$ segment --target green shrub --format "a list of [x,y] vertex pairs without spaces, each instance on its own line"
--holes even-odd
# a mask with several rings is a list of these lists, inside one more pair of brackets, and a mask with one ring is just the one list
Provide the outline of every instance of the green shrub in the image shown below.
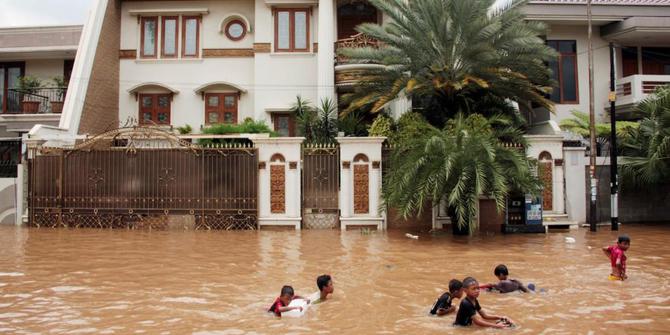
[[383,114],[376,117],[373,122],[368,129],[369,136],[376,137],[382,136],[389,138],[393,135],[394,122],[391,118]]
[[[271,137],[277,136],[277,133],[270,129],[268,125],[263,120],[256,121],[250,118],[246,118],[241,124],[226,124],[222,123],[209,126],[202,130],[203,134],[217,135],[240,134],[250,134],[269,133]],[[228,141],[224,141],[220,139],[201,139],[198,143],[203,144],[229,142],[234,142],[234,140]]]

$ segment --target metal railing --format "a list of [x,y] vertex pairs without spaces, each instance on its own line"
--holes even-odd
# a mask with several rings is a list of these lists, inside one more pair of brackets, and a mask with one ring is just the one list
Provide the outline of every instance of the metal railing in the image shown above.
[[29,90],[25,90],[14,88],[7,90],[7,104],[6,113],[17,114],[29,114],[60,113],[62,110],[63,104],[67,91],[67,87],[46,87]]
[[[380,43],[375,39],[369,37],[363,33],[359,33],[349,38],[337,40],[335,43],[335,51],[345,48],[359,48],[368,47],[377,48]],[[349,63],[349,59],[347,57],[337,54],[336,57],[336,64],[345,64]]]

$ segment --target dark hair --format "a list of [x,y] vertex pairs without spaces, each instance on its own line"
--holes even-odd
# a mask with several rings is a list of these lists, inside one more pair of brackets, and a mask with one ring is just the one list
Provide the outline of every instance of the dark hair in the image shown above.
[[323,290],[324,286],[325,288],[331,280],[331,276],[326,274],[318,276],[316,281],[319,291]]
[[294,294],[294,290],[291,286],[286,285],[282,287],[280,296],[289,295],[289,296],[293,296]]
[[496,267],[494,270],[494,274],[495,276],[504,275],[506,276],[510,274],[509,273],[507,267],[503,264],[501,264],[497,266]]
[[466,277],[463,281],[462,283],[463,287],[467,287],[466,288],[475,284],[477,284],[477,280],[475,278],[471,277]]
[[631,241],[629,236],[625,234],[618,236],[618,243],[621,243],[626,242],[630,243]]
[[463,283],[460,281],[456,279],[452,279],[449,283],[449,289],[450,293],[454,293],[459,290],[463,288]]

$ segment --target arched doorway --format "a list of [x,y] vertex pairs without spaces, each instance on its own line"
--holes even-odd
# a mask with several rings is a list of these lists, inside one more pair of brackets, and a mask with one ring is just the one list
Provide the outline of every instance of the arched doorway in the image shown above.
[[366,1],[356,0],[348,0],[346,1],[342,1],[338,7],[337,12],[337,19],[338,39],[343,39],[348,38],[359,33],[355,29],[359,24],[366,23],[379,23],[378,19],[379,15],[377,9]]
[[553,162],[551,154],[545,151],[544,151],[539,155],[538,164],[538,176],[543,186],[543,202],[542,206],[544,211],[553,211]]

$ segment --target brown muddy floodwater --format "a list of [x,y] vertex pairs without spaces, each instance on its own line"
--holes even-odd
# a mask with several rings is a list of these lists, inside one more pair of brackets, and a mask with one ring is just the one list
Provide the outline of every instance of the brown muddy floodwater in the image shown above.
[[[507,264],[513,277],[545,289],[546,293],[505,295],[483,292],[479,300],[484,309],[509,316],[517,321],[520,327],[503,333],[534,334],[667,334],[670,329],[670,225],[643,226],[625,225],[620,230],[633,238],[628,263],[630,281],[608,282],[609,262],[598,248],[612,242],[617,234],[604,229],[593,235],[586,229],[546,235],[503,235],[467,238],[419,233],[420,240],[406,239],[404,230],[364,234],[358,231],[247,232],[191,231],[153,231],[38,229],[0,227],[0,334],[54,333],[75,334],[391,334],[489,334],[497,331],[472,328],[452,328],[453,315],[440,318],[428,316],[431,304],[447,287],[448,279],[474,276],[482,282],[494,281],[493,268],[500,263]],[[311,307],[302,319],[276,318],[265,312],[285,284],[292,284],[299,295],[316,292],[315,277],[324,273],[332,274],[336,291],[331,301]],[[575,237],[576,243],[565,243],[565,236]]]

